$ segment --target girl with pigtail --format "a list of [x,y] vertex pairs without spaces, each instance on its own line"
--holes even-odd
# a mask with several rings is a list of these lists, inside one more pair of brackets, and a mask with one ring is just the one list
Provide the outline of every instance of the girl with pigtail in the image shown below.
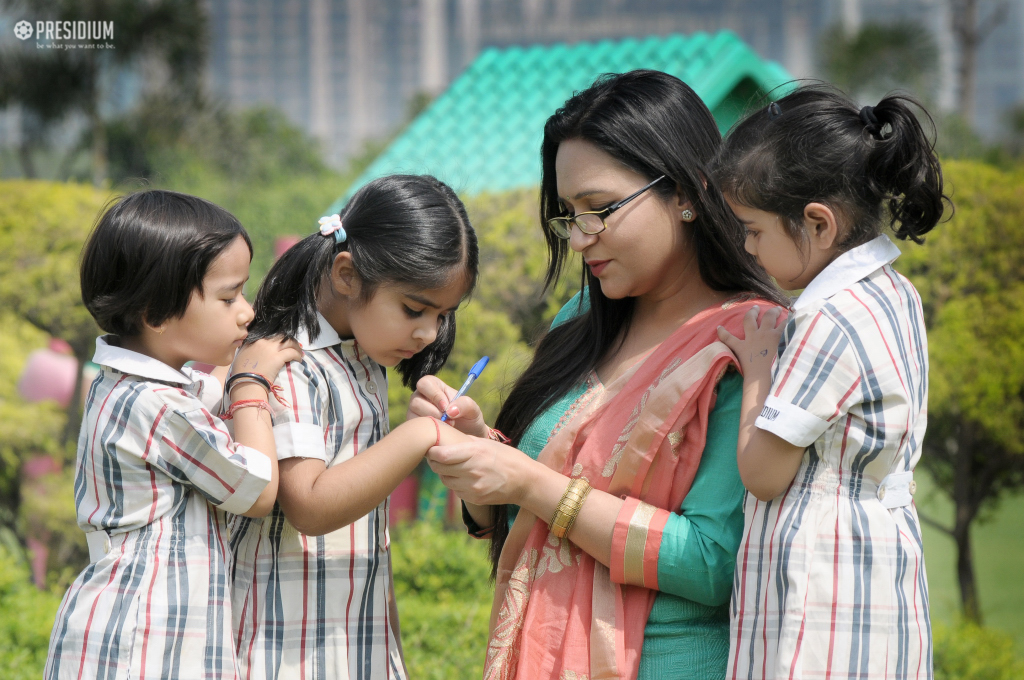
[[275,404],[274,434],[281,477],[277,504],[266,519],[237,518],[232,528],[234,621],[241,678],[405,678],[391,572],[388,524],[388,495],[410,474],[432,445],[468,438],[433,418],[412,418],[389,433],[385,367],[396,367],[407,386],[444,365],[455,339],[455,310],[476,283],[478,258],[477,240],[461,202],[448,186],[429,176],[392,176],[374,180],[358,191],[340,214],[321,219],[321,229],[288,250],[271,269],[257,295],[249,339],[279,336],[296,337],[304,349],[303,360],[280,372],[275,387],[286,404]]
[[858,108],[841,92],[817,86],[802,88],[746,118],[730,133],[716,160],[714,173],[734,212],[746,226],[746,248],[784,290],[801,291],[786,322],[777,328],[778,312],[770,309],[758,323],[755,310],[746,316],[742,340],[723,328],[718,335],[737,355],[744,377],[738,456],[739,472],[746,488],[745,527],[737,561],[732,602],[728,679],[832,678],[865,680],[933,677],[928,593],[919,520],[913,501],[914,475],[926,427],[928,355],[920,297],[910,282],[891,267],[901,251],[881,231],[886,223],[898,238],[918,243],[942,218],[944,195],[940,164],[909,98],[891,94],[877,105]]

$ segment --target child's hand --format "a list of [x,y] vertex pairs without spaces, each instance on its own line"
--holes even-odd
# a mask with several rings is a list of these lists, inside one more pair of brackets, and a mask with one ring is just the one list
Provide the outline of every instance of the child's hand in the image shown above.
[[488,427],[484,420],[481,410],[474,400],[464,395],[454,402],[449,401],[458,392],[435,376],[427,375],[418,381],[407,411],[407,418],[422,416],[440,418],[447,408],[449,418],[448,423],[461,432],[478,437],[487,437]]
[[272,385],[285,363],[302,359],[303,353],[301,347],[297,341],[278,337],[261,339],[249,344],[244,345],[238,352],[230,370],[230,374],[249,372],[262,374]]
[[741,339],[736,337],[720,325],[717,330],[719,339],[731,349],[736,356],[745,375],[752,369],[756,372],[770,372],[771,365],[776,355],[779,342],[783,331],[783,327],[775,327],[782,313],[782,308],[774,307],[765,312],[759,325],[757,318],[759,313],[759,307],[754,305],[745,316],[743,322],[745,338]]

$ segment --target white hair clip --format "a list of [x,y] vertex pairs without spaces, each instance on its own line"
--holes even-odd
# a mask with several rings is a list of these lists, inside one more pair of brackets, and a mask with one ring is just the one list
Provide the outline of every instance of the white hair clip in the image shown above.
[[342,225],[342,221],[337,213],[332,215],[319,218],[319,228],[321,235],[329,236],[333,234],[336,243],[341,243],[345,242],[347,238],[347,234]]

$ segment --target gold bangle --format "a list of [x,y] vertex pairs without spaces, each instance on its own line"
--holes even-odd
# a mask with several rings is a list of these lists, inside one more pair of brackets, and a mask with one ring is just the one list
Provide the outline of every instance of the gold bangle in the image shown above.
[[549,525],[551,533],[558,539],[567,537],[573,525],[591,488],[589,481],[582,477],[571,480],[561,498]]

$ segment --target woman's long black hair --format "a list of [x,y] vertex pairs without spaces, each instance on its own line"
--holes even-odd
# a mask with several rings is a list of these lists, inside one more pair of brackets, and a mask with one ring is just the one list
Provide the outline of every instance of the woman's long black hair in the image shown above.
[[746,117],[729,133],[712,169],[723,190],[741,204],[780,215],[788,233],[798,244],[804,240],[803,214],[806,204],[817,201],[830,206],[840,219],[839,247],[845,251],[871,240],[880,234],[885,216],[898,238],[917,242],[940,221],[944,208],[943,179],[933,140],[922,126],[914,108],[930,123],[930,117],[913,98],[891,93],[874,106],[858,108],[850,98],[832,86],[819,84],[807,85]]
[[[371,181],[353,196],[340,215],[348,239],[339,244],[334,237],[313,233],[286,251],[267,274],[257,294],[254,305],[255,316],[249,327],[249,341],[282,334],[293,339],[304,328],[315,341],[321,331],[317,316],[317,295],[328,276],[337,254],[346,250],[351,253],[353,266],[359,278],[361,299],[367,302],[381,284],[395,284],[430,290],[446,285],[455,276],[465,276],[470,291],[475,286],[478,269],[478,241],[462,203],[449,186],[431,176],[393,175]],[[422,376],[434,373],[444,365],[454,344],[456,331],[454,314],[444,316],[435,341],[414,356],[399,363],[397,367],[406,386],[412,386]]]
[[[696,219],[688,225],[701,279],[715,291],[753,294],[783,304],[787,302],[744,248],[744,231],[712,179],[708,167],[722,140],[713,116],[693,90],[678,78],[659,71],[638,70],[627,73],[601,76],[592,86],[574,95],[546,121],[541,149],[542,169],[540,216],[550,255],[545,286],[550,287],[559,277],[570,256],[568,242],[555,237],[546,227],[546,220],[561,214],[555,168],[558,145],[567,140],[586,140],[650,181],[664,174],[670,181],[657,182],[652,189],[667,201],[680,192],[693,203]],[[590,310],[550,331],[539,343],[531,364],[511,388],[495,423],[516,445],[531,422],[548,407],[580,383],[623,339],[636,307],[634,298],[608,299],[596,278],[584,267],[583,284],[589,286]],[[495,567],[508,531],[507,506],[498,506],[490,556]]]

